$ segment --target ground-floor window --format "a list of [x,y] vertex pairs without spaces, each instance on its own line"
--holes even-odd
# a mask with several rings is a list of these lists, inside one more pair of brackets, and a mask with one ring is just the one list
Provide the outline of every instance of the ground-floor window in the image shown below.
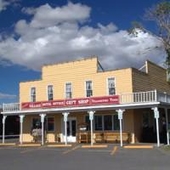
[[[95,131],[108,131],[119,130],[120,128],[119,129],[119,124],[118,115],[116,114],[112,115],[94,115],[93,127]],[[86,129],[90,130],[90,125],[89,116],[86,116],[85,118],[85,122],[88,124],[88,128]]]
[[47,117],[46,122],[46,130],[50,132],[50,131],[54,131],[54,117]]
[[[46,117],[44,125],[46,125],[44,127],[46,131],[54,131],[54,117]],[[40,118],[36,117],[38,118],[33,118],[32,123],[32,129],[36,129],[39,128],[37,129],[41,128],[41,122]]]
[[33,118],[32,123],[32,129],[41,128],[41,123],[40,118],[36,117],[38,118]]

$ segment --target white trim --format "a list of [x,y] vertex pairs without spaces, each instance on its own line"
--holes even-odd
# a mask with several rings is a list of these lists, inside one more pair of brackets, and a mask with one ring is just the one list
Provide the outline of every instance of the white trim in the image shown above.
[[46,87],[46,97],[47,101],[50,101],[49,98],[48,94],[49,95],[48,91],[48,87],[51,86],[52,86],[53,94],[53,101],[54,99],[54,85],[52,84],[48,84]]
[[107,110],[112,109],[110,110],[115,110],[119,108],[131,109],[140,108],[144,108],[148,107],[149,108],[160,105],[160,102],[149,102],[147,103],[142,103],[130,104],[126,104],[110,105],[104,105],[90,106],[74,107],[57,108],[40,109],[31,109],[15,111],[1,112],[1,114],[8,115],[12,114],[13,115],[24,114],[31,113],[29,114],[42,113],[47,113],[47,114],[51,112],[59,112],[57,113],[66,112],[71,112],[91,110]]
[[[72,99],[73,97],[72,84],[72,82],[68,81],[70,82],[65,82],[64,91],[64,98],[67,99]],[[66,91],[67,93],[66,88],[66,84],[70,84],[71,86],[71,98],[67,98]]]
[[[92,93],[92,98],[94,96],[93,83],[94,82],[90,79],[86,80],[85,81],[85,97],[87,97],[87,91],[86,86],[86,82],[91,81]],[[91,96],[90,95],[90,97],[91,97]]]
[[115,94],[113,95],[116,95],[116,77],[112,76],[114,77],[111,76],[109,77],[107,77],[106,80],[106,91],[108,96],[110,96],[109,91],[109,85],[108,80],[109,78],[113,78],[114,79],[114,83],[115,87],[114,85],[115,89]]
[[[30,102],[36,102],[37,96],[36,97],[37,93],[37,90],[36,92],[37,88],[35,86],[31,86],[30,89],[30,93],[29,92],[30,98]],[[32,90],[31,89],[34,88],[35,88],[35,101],[32,101]]]

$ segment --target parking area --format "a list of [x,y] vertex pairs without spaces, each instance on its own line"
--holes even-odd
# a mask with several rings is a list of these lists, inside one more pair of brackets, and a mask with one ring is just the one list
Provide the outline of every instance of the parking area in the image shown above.
[[165,152],[159,148],[154,147],[152,148],[126,148],[111,144],[107,145],[103,145],[96,147],[91,147],[88,145],[75,145],[77,144],[66,147],[46,146],[30,146],[32,147],[25,146],[21,147],[13,145],[5,146],[0,146],[0,170],[33,170],[38,169],[45,170],[49,169],[50,170],[79,170],[77,169],[85,170],[89,169],[90,170],[115,170],[113,169],[120,170],[124,170],[122,169],[131,170],[170,170],[170,154],[167,152]]

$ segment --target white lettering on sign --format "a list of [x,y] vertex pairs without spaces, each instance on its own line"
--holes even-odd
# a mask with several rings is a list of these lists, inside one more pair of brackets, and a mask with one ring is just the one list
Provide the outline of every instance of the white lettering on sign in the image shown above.
[[51,104],[54,106],[63,106],[64,105],[64,101],[56,101]]
[[40,108],[41,107],[41,103],[39,104],[30,104],[29,107],[32,108]]
[[46,103],[42,103],[43,108],[44,107],[51,106],[51,103],[49,102],[44,102]]
[[76,105],[76,100],[68,100],[67,102],[66,100],[66,105]]
[[82,100],[78,100],[78,104],[88,104],[89,102],[89,100],[87,99],[80,99]]
[[113,102],[117,102],[119,100],[116,98],[110,98],[110,101]]
[[107,103],[108,101],[108,99],[92,99],[92,103]]

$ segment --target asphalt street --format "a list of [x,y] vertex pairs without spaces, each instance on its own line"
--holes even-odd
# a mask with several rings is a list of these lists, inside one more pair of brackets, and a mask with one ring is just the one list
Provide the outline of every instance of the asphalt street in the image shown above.
[[26,147],[6,146],[0,147],[0,170],[61,170],[125,170],[123,169],[130,170],[170,170],[170,153],[161,149],[155,147],[152,149],[128,149],[122,148],[118,146],[110,145],[105,148],[82,148],[80,144],[72,147],[67,148],[45,147]]

